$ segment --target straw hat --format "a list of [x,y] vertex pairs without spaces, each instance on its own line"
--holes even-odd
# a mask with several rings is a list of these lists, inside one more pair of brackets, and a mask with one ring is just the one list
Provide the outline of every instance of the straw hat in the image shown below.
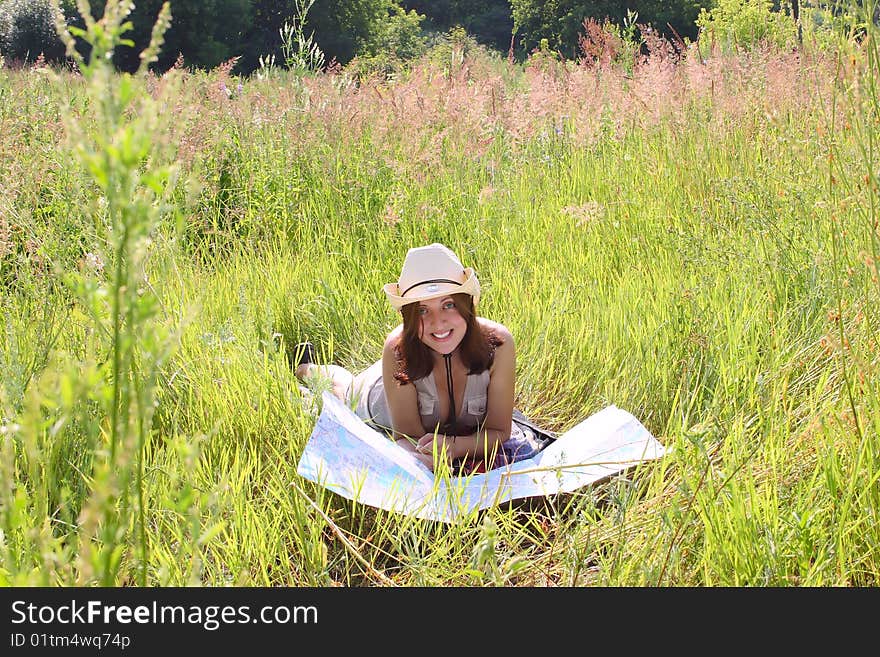
[[429,245],[410,249],[406,256],[398,282],[388,283],[382,287],[393,308],[399,309],[403,306],[412,303],[458,293],[471,294],[475,305],[480,298],[480,284],[472,267],[464,268],[455,253],[442,244],[434,243]]

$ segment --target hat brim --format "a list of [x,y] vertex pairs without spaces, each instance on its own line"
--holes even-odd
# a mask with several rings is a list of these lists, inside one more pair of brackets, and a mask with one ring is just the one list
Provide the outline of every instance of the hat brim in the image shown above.
[[420,293],[415,290],[404,297],[399,295],[399,285],[395,282],[384,284],[383,290],[392,306],[398,310],[404,306],[413,303],[461,293],[472,295],[475,305],[478,301],[480,296],[480,285],[473,268],[468,267],[464,271],[466,279],[460,286],[453,283],[438,283],[431,286],[432,291]]

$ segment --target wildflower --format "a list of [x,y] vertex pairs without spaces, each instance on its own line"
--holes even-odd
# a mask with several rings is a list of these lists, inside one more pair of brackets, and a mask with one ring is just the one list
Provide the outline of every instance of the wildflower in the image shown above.
[[86,268],[97,274],[103,273],[104,267],[104,263],[101,257],[94,253],[89,252],[85,254],[83,261]]
[[388,203],[385,208],[382,216],[382,220],[387,226],[392,227],[400,223],[402,219],[399,213],[392,203]]
[[563,213],[575,219],[578,226],[582,226],[588,223],[601,219],[604,215],[604,207],[596,201],[591,200],[583,204],[575,206],[567,206],[562,209]]
[[564,136],[565,130],[565,124],[568,119],[568,116],[561,116],[560,121],[558,125],[554,124],[554,129],[557,136],[560,137]]
[[22,427],[18,424],[14,423],[6,418],[3,418],[2,423],[0,426],[0,435],[13,435],[17,433]]

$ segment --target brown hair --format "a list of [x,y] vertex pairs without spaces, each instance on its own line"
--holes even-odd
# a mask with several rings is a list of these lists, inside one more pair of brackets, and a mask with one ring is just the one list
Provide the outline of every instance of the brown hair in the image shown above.
[[[400,311],[403,318],[403,331],[394,349],[398,364],[398,370],[393,377],[403,385],[429,375],[433,368],[432,350],[420,340],[422,325],[418,311],[420,303],[414,302],[401,307]],[[451,294],[456,308],[466,323],[466,332],[458,348],[462,359],[470,374],[478,374],[489,368],[493,364],[495,349],[504,342],[494,331],[485,329],[477,322],[472,296],[464,293]]]

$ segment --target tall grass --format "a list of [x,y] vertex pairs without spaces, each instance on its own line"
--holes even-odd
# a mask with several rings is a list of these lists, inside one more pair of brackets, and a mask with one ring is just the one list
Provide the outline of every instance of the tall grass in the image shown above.
[[[537,59],[522,66],[469,57],[450,70],[425,62],[394,82],[350,79],[345,72],[304,78],[236,79],[231,68],[96,80],[68,72],[0,69],[0,97],[16,99],[18,112],[0,102],[0,225],[2,469],[0,473],[0,568],[6,584],[110,583],[227,585],[875,585],[878,575],[877,227],[876,222],[877,48],[873,26],[863,41],[843,41],[838,51],[756,52],[701,60],[658,53],[627,71]],[[379,288],[396,277],[408,247],[445,242],[478,271],[485,291],[479,312],[509,326],[517,343],[516,405],[550,428],[564,430],[610,402],[634,413],[672,451],[669,457],[576,493],[491,509],[448,527],[350,503],[297,477],[295,467],[315,420],[287,363],[288,347],[308,337],[328,359],[356,370],[378,359],[385,334],[398,322]],[[142,144],[137,158],[116,160],[120,133]],[[120,238],[133,223],[140,240]]]

